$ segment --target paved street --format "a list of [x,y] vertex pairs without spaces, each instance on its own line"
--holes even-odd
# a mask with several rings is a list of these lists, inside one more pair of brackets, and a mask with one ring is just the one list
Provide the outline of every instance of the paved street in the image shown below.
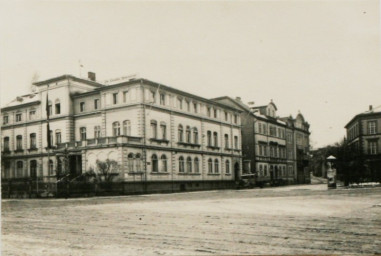
[[100,198],[37,200],[2,200],[2,255],[162,255],[291,254],[381,254],[381,188],[366,188],[327,190],[325,184],[258,189],[198,192],[188,193]]

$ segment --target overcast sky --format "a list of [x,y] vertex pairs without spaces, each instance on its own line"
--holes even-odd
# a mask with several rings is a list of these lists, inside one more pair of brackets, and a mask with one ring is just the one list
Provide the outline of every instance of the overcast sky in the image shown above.
[[380,10],[379,1],[311,1],[167,2],[162,1],[150,2],[106,2],[72,1],[58,2],[36,1],[0,2],[0,61],[1,107],[16,97],[29,92],[32,78],[37,73],[40,81],[65,74],[80,75],[79,60],[83,63],[82,76],[89,71],[95,72],[99,81],[133,74],[207,98],[227,95],[233,97],[240,96],[244,102],[254,101],[256,105],[267,104],[272,98],[278,109],[278,116],[296,116],[299,109],[311,126],[311,144],[315,148],[339,141],[345,134],[344,125],[356,114],[367,110],[370,105],[381,106]]

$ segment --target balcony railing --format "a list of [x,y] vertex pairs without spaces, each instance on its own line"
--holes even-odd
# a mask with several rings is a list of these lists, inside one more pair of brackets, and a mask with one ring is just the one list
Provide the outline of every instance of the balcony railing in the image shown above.
[[120,136],[116,137],[105,137],[90,139],[75,142],[61,143],[57,145],[57,149],[71,148],[76,147],[80,147],[91,146],[89,147],[101,145],[120,144],[126,143],[135,144],[141,144],[142,142],[142,138],[140,137],[124,136]]

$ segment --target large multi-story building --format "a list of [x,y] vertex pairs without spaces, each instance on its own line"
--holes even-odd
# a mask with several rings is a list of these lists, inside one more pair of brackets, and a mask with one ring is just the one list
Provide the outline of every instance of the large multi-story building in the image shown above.
[[294,120],[292,117],[280,118],[276,115],[277,107],[272,101],[268,105],[250,107],[242,102],[240,98],[233,99],[226,96],[214,99],[224,104],[240,108],[243,112],[241,113],[242,127],[243,174],[243,176],[254,176],[256,183],[262,184],[267,182],[271,182],[276,184],[283,183],[309,183],[311,178],[308,169],[309,131],[309,125],[300,112]]
[[369,178],[381,177],[381,110],[381,106],[374,108],[371,106],[369,106],[369,110],[359,114],[355,116],[349,121],[345,127],[347,132],[347,141],[353,152],[358,152],[357,157],[364,161],[366,168],[366,172],[365,176]]
[[[66,75],[35,83],[35,92],[19,97],[1,109],[2,123],[1,129],[2,153],[2,181],[29,179],[52,185],[52,190],[57,179],[57,173],[62,167],[62,155],[68,155],[70,174],[74,178],[90,170],[96,170],[96,161],[110,159],[119,162],[119,168],[114,180],[124,182],[124,192],[132,192],[138,188],[130,184],[143,184],[140,192],[191,190],[231,187],[240,176],[242,166],[240,109],[210,100],[144,79],[134,78],[107,86],[95,81],[95,74],[89,72],[89,80]],[[53,148],[47,148],[49,135]]]

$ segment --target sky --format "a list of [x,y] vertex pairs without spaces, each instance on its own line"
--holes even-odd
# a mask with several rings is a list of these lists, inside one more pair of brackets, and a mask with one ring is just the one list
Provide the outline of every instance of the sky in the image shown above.
[[240,97],[246,103],[252,101],[257,105],[268,104],[272,98],[277,107],[279,116],[296,116],[300,111],[310,125],[312,147],[317,148],[340,141],[345,135],[344,127],[354,115],[368,110],[369,105],[381,106],[380,1],[333,1],[297,0],[262,1],[190,1],[144,1],[140,2],[122,1],[0,1],[0,70],[1,106],[5,105],[17,96],[29,93],[34,79],[40,81],[65,74],[85,77],[88,71],[95,72],[99,81],[135,74],[141,77],[207,98],[213,98],[221,96]]

